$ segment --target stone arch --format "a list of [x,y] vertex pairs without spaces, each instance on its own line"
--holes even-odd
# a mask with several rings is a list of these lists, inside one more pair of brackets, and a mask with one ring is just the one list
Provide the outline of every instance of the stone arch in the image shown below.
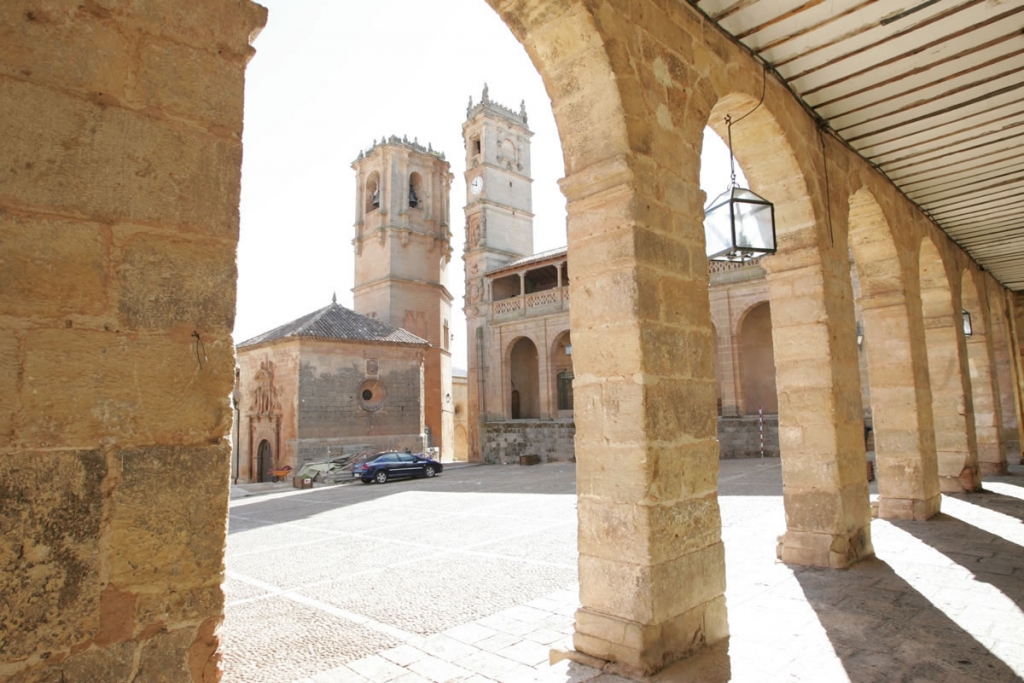
[[511,419],[535,419],[540,417],[540,391],[539,356],[537,347],[533,340],[526,336],[520,336],[509,343],[506,353],[506,364],[509,381],[506,390],[509,409],[507,413]]
[[[691,127],[691,99],[690,78],[697,78],[691,56],[659,43],[656,68],[661,90],[644,91],[651,75],[642,52],[651,44],[616,7],[574,0],[526,0],[514,3],[489,0],[522,43],[547,85],[562,145],[567,177],[560,183],[566,198],[573,348],[578,495],[581,610],[577,613],[574,643],[579,651],[649,673],[727,634],[720,518],[714,493],[718,463],[714,413],[714,386],[706,265],[696,255],[703,249],[702,206],[698,182],[701,127]],[[659,496],[653,505],[651,492],[679,480],[685,474],[710,482],[711,489]],[[670,578],[699,571],[714,589],[707,595],[681,590]],[[694,9],[682,2],[659,7],[679,27],[699,21]],[[623,596],[621,586],[641,581],[647,589]],[[673,595],[652,615],[651,595]],[[690,512],[698,499],[710,514],[695,516]],[[611,477],[607,458],[615,458],[619,472]],[[698,539],[682,547],[671,538]]]
[[774,414],[778,412],[778,400],[776,391],[775,370],[771,324],[771,304],[767,301],[759,301],[743,311],[737,324],[740,366],[739,370],[743,388],[743,412],[747,415],[757,415],[762,409],[765,414]]
[[[992,330],[992,317],[989,310],[987,297],[981,295],[986,283],[972,267],[963,271],[961,278],[961,310],[970,316],[972,334],[965,339],[977,444],[977,453],[980,475],[1004,475],[1007,471],[1006,447],[1002,437],[1002,412],[999,392],[996,383],[994,370],[996,366]],[[964,329],[966,336],[966,323]]]
[[412,172],[409,176],[409,188],[407,200],[409,208],[418,208],[424,199],[424,190],[422,176],[416,172]]
[[[749,68],[716,72],[721,94],[711,109],[706,123],[726,139],[725,114],[732,116],[733,151],[742,166],[752,190],[774,203],[779,252],[760,261],[766,272],[770,298],[787,531],[780,540],[780,557],[786,562],[843,568],[874,553],[870,538],[871,515],[863,453],[863,427],[852,289],[845,236],[833,220],[834,209],[825,198],[832,184],[826,185],[829,151],[834,144],[797,111],[779,83]],[[837,514],[823,517],[819,512],[825,498]]]
[[848,245],[858,283],[858,294],[860,347],[867,360],[867,374],[870,379],[871,414],[879,492],[879,516],[883,518],[926,519],[939,512],[941,502],[924,330],[914,282],[907,282],[908,265],[901,257],[894,240],[890,221],[871,190],[861,186],[848,200]]
[[965,363],[966,350],[964,341],[959,292],[955,300],[944,260],[939,249],[929,236],[921,241],[919,265],[922,310],[926,342],[940,486],[943,492],[978,491],[980,484],[970,382]]
[[551,389],[552,396],[549,400],[554,408],[552,412],[560,417],[567,417],[571,415],[574,407],[574,397],[572,389],[572,382],[574,378],[572,358],[572,344],[570,331],[566,329],[555,334],[549,350],[548,385]]

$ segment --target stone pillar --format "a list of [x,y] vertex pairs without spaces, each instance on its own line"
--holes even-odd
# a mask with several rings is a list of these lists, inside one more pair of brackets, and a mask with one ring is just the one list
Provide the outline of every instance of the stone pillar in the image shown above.
[[972,394],[966,360],[966,346],[962,330],[962,316],[949,305],[942,307],[942,314],[927,316],[925,320],[927,350],[935,427],[935,436],[941,491],[948,493],[979,491],[981,485],[977,457],[977,442],[975,432]]
[[[872,411],[879,496],[878,514],[880,518],[925,520],[939,512],[941,502],[932,412],[923,324],[920,315],[910,317],[904,294],[891,292],[885,297],[869,297],[861,301],[866,330],[871,332],[866,348],[870,375]],[[885,301],[894,296],[898,298],[897,302]]]
[[1002,427],[1002,408],[994,371],[996,366],[992,314],[987,307],[988,301],[986,296],[974,320],[974,334],[966,340],[977,444],[978,467],[981,475],[1002,475],[1007,473],[1006,445],[1003,440]]
[[779,425],[787,530],[779,540],[779,556],[784,562],[838,568],[846,567],[873,554],[870,533],[870,513],[866,472],[858,362],[848,261],[827,252],[807,249],[780,253],[765,260],[771,298],[773,337],[779,401]]
[[0,15],[0,241],[3,263],[0,287],[0,465],[4,474],[0,483],[0,594],[4,597],[0,676],[6,681],[220,680],[217,627],[223,617],[223,561],[231,452],[228,443],[234,363],[233,342],[244,70],[251,53],[249,35],[265,21],[265,10],[247,2],[153,0],[145,3],[5,3]]
[[[575,649],[647,673],[727,636],[724,558],[717,493],[718,451],[715,416],[715,389],[711,356],[713,348],[704,259],[690,259],[689,253],[701,253],[698,193],[686,197],[693,205],[653,209],[657,200],[639,191],[656,185],[652,177],[636,178],[624,159],[615,158],[568,177],[562,185],[569,202],[569,258],[574,274],[571,284],[578,495],[581,608],[576,613]],[[680,235],[671,218],[673,210],[689,219],[692,230]]]
[[1011,353],[1013,372],[1013,385],[1019,440],[1022,445],[1022,452],[1020,456],[1020,464],[1024,464],[1024,294],[1017,292],[1006,292],[1010,314],[1008,322],[1009,330],[1008,338]]

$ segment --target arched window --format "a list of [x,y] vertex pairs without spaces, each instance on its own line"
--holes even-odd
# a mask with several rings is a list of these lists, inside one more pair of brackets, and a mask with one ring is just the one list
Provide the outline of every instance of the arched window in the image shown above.
[[380,205],[380,177],[377,172],[373,172],[368,176],[365,187],[365,202],[364,207],[365,213],[369,213],[378,209]]
[[410,174],[409,181],[409,185],[408,206],[411,208],[417,208],[421,202],[423,189],[422,188],[422,180],[420,175],[414,172]]
[[574,377],[572,370],[565,370],[557,374],[557,390],[558,410],[573,410],[573,388],[572,384]]

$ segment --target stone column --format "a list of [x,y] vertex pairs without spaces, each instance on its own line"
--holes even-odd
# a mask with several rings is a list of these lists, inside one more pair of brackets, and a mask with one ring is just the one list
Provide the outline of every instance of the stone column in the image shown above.
[[1019,440],[1022,446],[1022,452],[1020,456],[1020,464],[1024,464],[1024,335],[1024,294],[1007,291],[1006,295],[1010,314],[1008,322],[1009,331],[1008,339],[1013,370],[1013,388]]
[[961,315],[950,306],[944,306],[945,314],[925,318],[927,352],[931,384],[936,443],[941,491],[949,493],[969,492],[979,490],[981,485],[977,459],[977,442],[975,432],[972,394],[966,360],[966,344],[963,337]]
[[966,342],[974,411],[978,464],[981,475],[1001,475],[1007,472],[1006,447],[1002,433],[1002,408],[994,371],[996,365],[993,332],[992,316],[987,307],[988,301],[985,297],[983,307],[974,318],[975,332]]
[[885,519],[927,519],[939,512],[941,502],[924,332],[921,315],[911,316],[901,291],[881,296],[870,296],[860,301],[865,326],[871,333],[866,346],[871,387],[871,397],[879,497],[878,516]]
[[[787,530],[779,540],[778,554],[784,562],[838,568],[846,567],[874,553],[870,538],[870,513],[866,472],[858,362],[848,261],[828,251],[815,249],[781,251],[763,262],[768,273],[779,406],[779,430]],[[799,225],[794,216],[788,223]]]
[[[681,203],[668,207],[638,189],[655,187],[654,177],[636,178],[626,159],[613,157],[562,180],[569,203],[569,261],[575,274],[571,283],[578,496],[581,607],[576,614],[575,649],[647,673],[727,636],[724,559],[717,493],[718,451],[715,416],[715,389],[711,355],[714,350],[707,293],[707,276],[700,236],[700,192],[667,200]],[[687,217],[690,229],[684,234],[674,230],[673,213]]]

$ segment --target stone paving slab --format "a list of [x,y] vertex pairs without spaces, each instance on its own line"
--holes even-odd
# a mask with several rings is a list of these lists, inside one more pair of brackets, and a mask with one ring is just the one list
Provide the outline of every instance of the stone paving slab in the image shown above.
[[[549,666],[548,652],[569,647],[577,605],[574,466],[545,465],[527,468],[494,466],[447,471],[439,478],[375,486],[350,485],[235,500],[231,508],[224,636],[226,683],[629,683],[612,668],[602,670],[567,660]],[[916,683],[999,683],[1024,680],[1024,470],[1013,466],[1011,476],[987,480],[985,493],[943,498],[943,514],[928,522],[872,522],[876,558],[842,571],[786,566],[774,560],[776,538],[784,529],[779,462],[770,459],[722,461],[720,502],[726,550],[730,641],[655,675],[654,683],[864,683],[906,681]],[[416,524],[436,522],[418,534]]]

